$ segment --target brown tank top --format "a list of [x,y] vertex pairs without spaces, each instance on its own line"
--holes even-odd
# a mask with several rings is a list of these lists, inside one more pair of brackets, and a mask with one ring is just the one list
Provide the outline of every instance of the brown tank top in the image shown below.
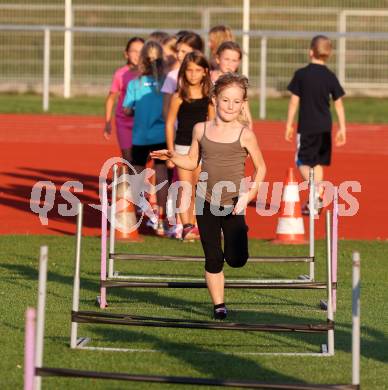
[[213,141],[206,137],[206,122],[204,132],[200,142],[200,146],[202,162],[201,178],[205,172],[208,176],[207,181],[199,181],[197,185],[197,195],[204,198],[210,203],[218,205],[228,205],[233,204],[233,198],[238,198],[241,180],[245,177],[245,163],[247,155],[246,149],[241,146],[240,140],[244,127],[242,128],[237,140],[233,142],[225,143]]

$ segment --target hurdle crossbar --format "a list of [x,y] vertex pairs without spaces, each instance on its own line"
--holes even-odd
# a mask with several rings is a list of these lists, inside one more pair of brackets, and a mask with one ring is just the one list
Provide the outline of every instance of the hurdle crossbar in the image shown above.
[[211,321],[196,321],[181,319],[176,319],[157,317],[137,316],[129,314],[112,314],[89,311],[82,311],[78,312],[72,312],[72,322],[102,324],[110,324],[136,326],[193,329],[226,330],[252,331],[275,332],[293,332],[314,333],[325,332],[334,329],[334,322],[329,322],[325,324],[252,324],[234,323]]
[[[100,266],[108,269],[107,279],[129,279],[134,275],[122,275],[114,269],[116,260],[139,260],[162,261],[177,261],[181,262],[190,261],[204,261],[204,257],[188,256],[146,255],[126,253],[115,253],[115,235],[116,223],[115,219],[117,196],[117,188],[118,178],[117,173],[118,171],[117,164],[114,164],[113,169],[112,194],[112,199],[110,217],[109,246],[108,261],[108,267],[103,264]],[[285,279],[285,283],[301,281],[313,282],[315,278],[315,249],[314,244],[315,230],[315,223],[314,208],[310,206],[309,217],[310,224],[309,235],[309,256],[277,257],[251,257],[248,262],[261,263],[309,263],[309,275],[301,275],[295,279]],[[309,194],[310,204],[314,204],[315,189],[313,169],[310,169],[309,186]],[[103,222],[101,238],[106,243],[101,245],[106,251],[108,237],[107,224]],[[104,214],[107,219],[108,213],[108,208],[107,191],[104,199],[102,203],[106,205]],[[282,282],[282,279],[262,279],[261,282],[265,283],[269,283],[273,282],[277,283]],[[101,252],[106,264],[107,259],[105,250]],[[143,281],[148,279],[149,275],[144,275]],[[150,276],[152,280],[155,276]]]
[[[145,282],[137,281],[115,280],[106,280],[100,282],[101,287],[106,288],[165,288],[207,288],[206,282]],[[246,289],[296,289],[300,290],[311,289],[327,289],[327,282],[305,282],[275,283],[245,282],[235,282],[225,282],[224,286],[225,288]]]
[[123,373],[89,371],[61,368],[54,368],[44,367],[36,370],[36,375],[44,376],[69,377],[113,380],[129,381],[134,382],[162,383],[169,384],[182,384],[193,385],[212,386],[233,387],[257,389],[271,389],[294,390],[313,390],[317,389],[350,390],[357,390],[359,387],[352,385],[343,385],[297,384],[271,384],[263,382],[230,380],[224,379],[212,379],[202,378],[184,377],[145,375],[134,375]]
[[[148,375],[136,375],[124,373],[91,371],[63,368],[41,367],[37,367],[37,354],[34,350],[41,344],[42,358],[43,360],[43,343],[44,341],[42,332],[35,332],[35,309],[28,308],[26,312],[26,316],[24,370],[24,390],[40,390],[41,382],[35,380],[44,376],[48,376],[80,378],[88,378],[137,382],[181,384],[195,385],[252,388],[294,390],[298,389],[302,390],[317,389],[356,390],[360,389],[360,274],[359,270],[360,264],[360,256],[356,251],[353,256],[352,301],[352,384],[320,384],[298,383],[270,383],[251,381],[245,381],[226,379],[183,377]],[[45,256],[47,262],[47,250],[46,257],[41,249],[40,262],[42,277],[40,280],[39,291],[46,293],[47,267],[42,266]],[[37,321],[41,321],[44,329],[44,321],[38,318]],[[38,314],[42,315],[42,310],[38,310]],[[45,311],[45,299],[44,301],[43,312]]]
[[[162,261],[171,261],[194,262],[204,262],[205,260],[203,256],[187,256],[169,255],[147,254],[140,254],[112,253],[108,256],[115,260],[127,260]],[[309,263],[314,261],[314,257],[297,256],[285,257],[273,257],[270,256],[266,257],[250,257],[248,261],[256,263]]]

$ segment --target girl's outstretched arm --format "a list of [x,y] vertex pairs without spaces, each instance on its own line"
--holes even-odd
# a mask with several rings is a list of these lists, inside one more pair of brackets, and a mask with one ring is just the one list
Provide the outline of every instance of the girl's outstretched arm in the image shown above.
[[165,149],[154,151],[150,153],[151,158],[156,159],[172,161],[175,165],[183,169],[190,170],[194,170],[197,168],[199,160],[199,142],[201,135],[203,132],[203,123],[199,123],[194,126],[192,142],[188,155],[183,155],[178,153],[173,150],[169,150]]
[[266,166],[254,132],[250,128],[245,128],[242,135],[241,140],[241,146],[246,148],[252,160],[255,169],[253,181],[249,185],[249,190],[241,194],[241,189],[239,199],[237,203],[233,212],[235,214],[241,213],[247,206],[252,200],[256,199],[257,195],[260,185],[264,179],[266,172]]

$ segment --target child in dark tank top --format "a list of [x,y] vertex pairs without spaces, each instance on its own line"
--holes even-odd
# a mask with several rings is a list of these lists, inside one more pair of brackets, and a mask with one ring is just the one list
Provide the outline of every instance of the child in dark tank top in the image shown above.
[[[227,311],[224,300],[224,279],[223,266],[225,261],[232,267],[236,268],[244,266],[248,259],[248,230],[245,220],[245,210],[248,204],[256,198],[259,187],[264,178],[266,170],[265,164],[254,133],[239,121],[247,95],[248,80],[244,76],[228,73],[219,78],[215,83],[212,95],[212,100],[216,110],[216,116],[214,120],[196,124],[194,128],[190,149],[188,155],[183,155],[172,149],[155,151],[150,154],[152,158],[170,161],[180,168],[193,171],[198,168],[198,163],[202,158],[202,168],[196,194],[196,212],[201,241],[205,256],[205,278],[214,307],[213,312],[215,319],[226,319]],[[255,170],[253,181],[247,183],[244,173],[245,160],[247,155],[251,157]],[[224,246],[222,246],[222,236],[223,232]]]
[[[200,51],[195,50],[185,56],[178,74],[178,91],[172,96],[166,123],[166,141],[168,149],[174,150],[181,154],[188,154],[192,140],[193,129],[196,123],[205,121],[214,118],[214,109],[209,96],[209,93],[211,85],[209,67],[208,61]],[[194,213],[194,191],[198,178],[200,167],[190,171],[177,167],[177,171],[179,180],[187,183],[185,191],[179,191],[178,196],[179,217],[183,225],[182,239],[186,241],[191,241],[199,238],[198,228],[195,226],[196,220]],[[171,161],[167,161],[167,166],[171,169],[174,165]],[[177,119],[178,125],[175,135],[174,125]]]

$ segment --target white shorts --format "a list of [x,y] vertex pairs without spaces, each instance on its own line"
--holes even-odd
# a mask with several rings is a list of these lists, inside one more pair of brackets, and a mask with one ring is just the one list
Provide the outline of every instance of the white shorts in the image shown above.
[[[175,144],[175,151],[180,154],[183,155],[188,155],[190,148],[190,146],[185,145],[181,145]],[[202,159],[201,158],[198,165],[201,165],[202,161]]]
[[175,147],[175,151],[180,154],[185,155],[187,155],[189,153],[190,147],[189,145],[180,145],[176,144]]

